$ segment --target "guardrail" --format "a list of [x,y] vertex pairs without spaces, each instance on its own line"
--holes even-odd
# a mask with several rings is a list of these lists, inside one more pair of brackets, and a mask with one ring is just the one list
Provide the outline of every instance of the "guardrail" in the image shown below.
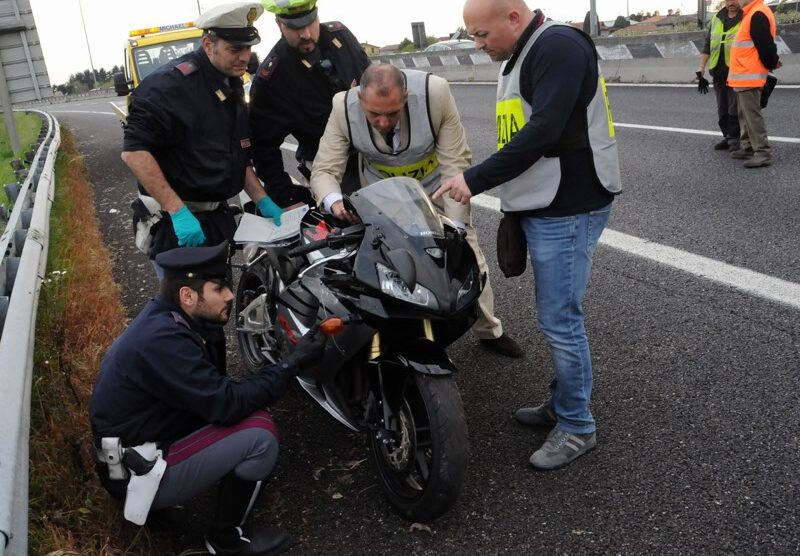
[[13,555],[26,555],[28,551],[28,500],[30,407],[35,325],[40,287],[46,270],[49,229],[49,218],[54,189],[54,164],[60,142],[58,123],[51,115],[38,111],[29,111],[39,114],[43,121],[42,131],[39,136],[39,147],[31,163],[28,175],[21,186],[5,188],[15,200],[5,231],[0,239],[0,385],[0,499],[0,556]]

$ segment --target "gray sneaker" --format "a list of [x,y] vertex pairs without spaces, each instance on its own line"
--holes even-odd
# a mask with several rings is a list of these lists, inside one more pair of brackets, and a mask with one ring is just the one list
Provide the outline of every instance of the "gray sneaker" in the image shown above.
[[547,402],[535,407],[524,407],[517,410],[514,416],[517,421],[524,425],[539,427],[551,427],[557,425],[557,417]]
[[582,434],[572,434],[556,428],[548,436],[543,446],[530,457],[529,461],[532,466],[539,470],[554,470],[567,465],[596,446],[596,433]]

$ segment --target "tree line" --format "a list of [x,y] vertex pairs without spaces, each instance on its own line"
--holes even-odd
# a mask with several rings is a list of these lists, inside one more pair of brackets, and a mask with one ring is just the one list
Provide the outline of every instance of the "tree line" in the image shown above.
[[89,69],[71,75],[66,83],[54,86],[54,90],[63,94],[67,95],[84,93],[96,87],[111,86],[114,73],[124,72],[124,68],[116,65],[108,71],[103,68],[94,70],[94,76]]

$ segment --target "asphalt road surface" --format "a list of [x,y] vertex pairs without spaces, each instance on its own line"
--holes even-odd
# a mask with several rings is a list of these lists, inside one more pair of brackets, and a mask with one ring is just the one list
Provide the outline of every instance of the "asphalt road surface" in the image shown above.
[[[284,434],[280,462],[255,517],[287,529],[299,539],[292,554],[797,554],[800,550],[798,499],[800,303],[800,189],[797,178],[800,146],[797,141],[773,141],[774,166],[751,171],[711,148],[717,137],[687,132],[717,129],[713,95],[700,96],[690,88],[613,87],[610,92],[620,146],[625,191],[616,202],[609,229],[598,251],[585,308],[595,370],[593,409],[598,425],[598,448],[566,469],[542,474],[528,468],[528,457],[543,442],[546,432],[522,428],[511,419],[515,408],[543,401],[551,372],[550,356],[536,326],[531,274],[506,281],[495,265],[494,239],[499,213],[476,206],[474,216],[492,272],[497,311],[507,331],[524,345],[526,358],[512,361],[483,351],[469,334],[451,348],[470,428],[471,459],[459,502],[447,515],[419,531],[394,513],[383,499],[368,461],[365,439],[342,428],[296,391],[273,409]],[[111,249],[128,311],[134,316],[156,286],[150,266],[132,247],[128,205],[135,195],[132,180],[119,159],[122,131],[106,99],[53,107],[51,112],[76,134],[90,170],[104,238]],[[493,86],[453,86],[476,162],[488,157],[494,145]],[[800,138],[798,90],[777,90],[765,115],[770,136]],[[178,530],[191,546],[200,546],[199,526]],[[644,252],[633,252],[613,237],[623,237],[643,245]],[[745,285],[725,285],[728,277],[744,276]],[[670,131],[632,128],[627,125],[682,128]]]

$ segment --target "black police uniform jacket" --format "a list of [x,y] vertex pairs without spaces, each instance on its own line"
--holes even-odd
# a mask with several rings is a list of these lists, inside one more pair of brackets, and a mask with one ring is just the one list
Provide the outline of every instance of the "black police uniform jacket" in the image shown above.
[[264,366],[260,372],[237,382],[224,377],[214,365],[198,325],[178,307],[160,296],[150,301],[124,332],[111,346],[103,358],[90,403],[90,418],[96,444],[101,437],[119,437],[124,446],[134,446],[147,442],[170,443],[208,424],[233,425],[282,396],[293,367],[287,362]]
[[[198,49],[157,70],[142,81],[139,87],[134,90],[124,131],[124,151],[149,151],[158,163],[167,181],[183,201],[223,201],[238,194],[244,186],[246,168],[251,164],[249,126],[242,82],[240,78],[226,76],[214,67],[203,50]],[[216,211],[196,214],[210,246],[232,238],[236,223],[224,204]],[[164,218],[154,227],[151,257],[158,253],[178,246],[170,218]],[[140,184],[140,192],[147,194]]]
[[[256,72],[250,92],[250,120],[253,143],[253,157],[257,175],[266,185],[270,195],[279,205],[286,206],[298,200],[291,197],[292,181],[285,171],[280,146],[290,133],[297,139],[303,160],[311,161],[315,156],[332,108],[332,98],[337,92],[349,89],[353,82],[358,80],[370,62],[355,36],[339,21],[320,24],[320,36],[317,49],[304,65],[302,57],[281,37]],[[332,63],[332,69],[327,69],[324,59]]]

